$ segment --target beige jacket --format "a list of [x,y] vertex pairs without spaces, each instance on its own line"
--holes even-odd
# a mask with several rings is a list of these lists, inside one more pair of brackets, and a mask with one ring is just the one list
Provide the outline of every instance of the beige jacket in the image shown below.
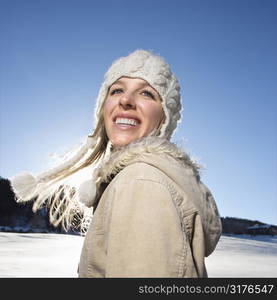
[[80,277],[207,277],[204,258],[211,254],[215,248],[221,234],[221,222],[213,196],[204,184],[200,181],[197,166],[173,144],[164,139],[155,137],[147,137],[132,143],[122,149],[112,153],[110,159],[102,164],[97,171],[101,186],[98,197],[99,201],[90,226],[85,238],[78,270]]

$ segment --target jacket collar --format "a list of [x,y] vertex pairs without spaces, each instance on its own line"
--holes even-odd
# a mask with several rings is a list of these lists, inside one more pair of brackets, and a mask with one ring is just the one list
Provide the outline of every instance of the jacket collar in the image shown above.
[[[199,178],[199,172],[200,166],[195,162],[184,152],[180,149],[173,143],[164,138],[153,136],[148,136],[137,140],[125,146],[118,148],[114,150],[106,157],[103,160],[95,171],[94,177],[97,183],[100,184],[104,182],[108,182],[117,174],[123,169],[127,166],[136,162],[144,162],[153,161],[153,154],[155,154],[156,158],[160,157],[161,158],[165,156],[169,157],[180,164],[189,167],[193,170],[194,175]],[[157,160],[157,164],[160,165],[158,162]]]

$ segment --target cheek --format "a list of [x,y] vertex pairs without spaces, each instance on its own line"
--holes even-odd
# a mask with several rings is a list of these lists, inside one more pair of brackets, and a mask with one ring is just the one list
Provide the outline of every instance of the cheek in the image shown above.
[[103,113],[104,125],[106,132],[109,138],[111,127],[110,117],[112,109],[111,104],[111,103],[107,101],[107,102],[104,103],[103,108]]
[[145,111],[147,115],[149,121],[153,126],[157,126],[160,122],[163,116],[163,111],[162,106],[156,103],[154,105],[154,103],[145,108]]
[[104,104],[103,107],[103,111],[104,121],[106,122],[108,120],[109,116],[111,113],[113,107],[112,106],[112,102],[107,99]]

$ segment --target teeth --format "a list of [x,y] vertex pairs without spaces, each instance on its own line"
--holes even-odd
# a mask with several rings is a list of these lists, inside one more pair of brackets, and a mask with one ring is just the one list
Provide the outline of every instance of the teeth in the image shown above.
[[133,119],[121,118],[117,118],[116,120],[116,124],[134,125],[133,126],[137,125],[137,121]]

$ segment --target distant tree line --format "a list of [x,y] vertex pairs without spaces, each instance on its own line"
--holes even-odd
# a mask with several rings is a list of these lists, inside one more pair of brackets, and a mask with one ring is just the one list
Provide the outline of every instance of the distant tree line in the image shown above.
[[[2,177],[0,177],[0,231],[14,231],[37,232],[45,232],[66,233],[61,226],[55,227],[50,224],[48,212],[46,208],[41,209],[35,213],[32,210],[33,202],[19,203],[15,202],[15,196],[12,190],[9,180]],[[232,217],[222,217],[221,219],[223,231],[223,234],[266,234],[277,235],[277,226],[272,225],[268,226],[261,226],[266,224],[259,221],[256,221]],[[70,231],[67,233],[75,233],[77,232]],[[254,230],[250,229],[254,226]]]
[[56,227],[50,224],[48,212],[46,208],[43,208],[34,213],[32,209],[33,204],[32,201],[28,202],[20,203],[16,202],[14,193],[11,187],[9,180],[2,177],[0,177],[0,231],[8,231],[41,232],[45,232],[64,233],[64,229],[60,226]]

